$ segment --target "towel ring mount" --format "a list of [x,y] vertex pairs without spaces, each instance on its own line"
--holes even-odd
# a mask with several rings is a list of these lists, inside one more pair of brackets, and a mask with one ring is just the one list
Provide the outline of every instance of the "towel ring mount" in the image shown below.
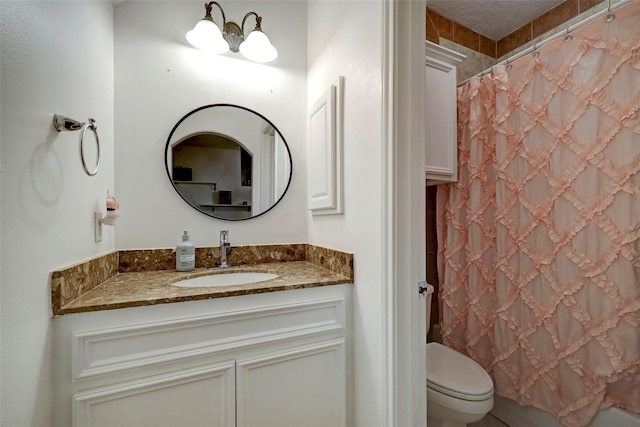
[[[97,126],[94,119],[89,118],[88,121],[83,123],[65,116],[54,114],[53,121],[54,127],[58,132],[65,131],[71,131],[82,130],[79,141],[80,155],[83,167],[86,174],[93,177],[98,171],[100,164],[100,146],[99,137],[97,131]],[[96,166],[94,170],[91,171],[87,166],[84,153],[84,146],[83,142],[87,129],[93,130],[96,142],[97,154]]]

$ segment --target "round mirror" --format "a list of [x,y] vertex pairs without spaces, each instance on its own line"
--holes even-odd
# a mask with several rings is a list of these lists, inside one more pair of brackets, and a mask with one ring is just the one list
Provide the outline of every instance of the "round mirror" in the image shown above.
[[214,104],[198,108],[185,115],[173,128],[168,138],[165,150],[165,160],[168,177],[178,194],[189,204],[197,210],[212,217],[228,220],[242,220],[256,217],[268,211],[280,201],[289,187],[292,173],[292,162],[289,148],[279,130],[261,114],[243,107],[229,104]]

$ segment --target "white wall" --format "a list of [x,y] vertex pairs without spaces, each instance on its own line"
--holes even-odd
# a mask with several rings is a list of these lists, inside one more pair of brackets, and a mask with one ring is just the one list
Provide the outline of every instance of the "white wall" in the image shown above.
[[[0,14],[2,21],[0,49],[1,166],[2,222],[0,226],[2,260],[0,305],[1,309],[1,411],[0,426],[51,426],[52,371],[50,271],[113,249],[113,230],[105,229],[103,243],[94,243],[93,212],[98,205],[103,210],[107,189],[113,189],[113,15],[111,2],[0,2]],[[97,175],[91,178],[84,173],[79,157],[78,132],[59,133],[52,128],[53,113],[64,114],[82,121],[92,116],[97,122],[101,144],[101,167]]]
[[311,1],[308,12],[308,109],[341,74],[345,79],[344,122],[344,185],[345,215],[313,216],[309,215],[309,243],[336,248],[354,253],[355,265],[355,279],[353,307],[354,371],[354,387],[352,391],[354,419],[347,424],[355,426],[372,426],[384,424],[383,384],[385,379],[382,305],[384,260],[382,260],[383,212],[382,188],[383,180],[383,99],[383,42],[382,38],[383,2],[377,1]]
[[[184,35],[205,15],[202,1],[154,2],[151,9],[148,2],[125,2],[115,6],[115,80],[116,194],[120,201],[120,217],[116,226],[116,240],[118,249],[162,247],[172,247],[179,241],[182,230],[188,230],[195,246],[218,246],[220,229],[230,229],[231,245],[240,244],[294,243],[307,241],[306,196],[306,2],[294,1],[223,2],[223,7],[228,20],[240,23],[246,12],[255,11],[263,17],[262,28],[279,51],[279,58],[268,64],[258,64],[245,60],[240,54],[230,53],[220,56],[209,56],[189,46]],[[211,218],[189,207],[174,190],[166,174],[164,155],[165,144],[172,127],[185,114],[197,107],[217,102],[241,105],[264,115],[281,131],[291,150],[293,166],[292,184],[281,202],[264,216],[248,221],[225,221]],[[214,7],[213,18],[219,23],[219,12]],[[249,17],[246,26],[252,28],[254,24]]]
[[348,424],[355,426],[392,425],[405,426],[423,426],[426,422],[426,403],[424,349],[425,323],[425,303],[417,298],[417,282],[425,279],[424,122],[424,11],[425,1],[381,1],[310,2],[308,40],[308,107],[341,75],[345,76],[344,124],[344,215],[309,217],[309,242],[354,252],[355,278],[353,305],[353,419]]

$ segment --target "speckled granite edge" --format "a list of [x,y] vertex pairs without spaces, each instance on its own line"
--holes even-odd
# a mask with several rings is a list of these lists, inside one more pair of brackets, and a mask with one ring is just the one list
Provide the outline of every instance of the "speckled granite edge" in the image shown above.
[[350,278],[350,279],[354,279],[354,271],[353,254],[313,245],[306,245],[306,261],[310,262],[334,272]]
[[52,271],[50,279],[51,285],[52,305],[54,313],[67,304],[93,289],[103,282],[114,276],[118,273],[118,252],[114,251],[73,265],[57,271]]
[[[288,244],[280,245],[234,246],[227,250],[228,264],[235,266],[275,262],[304,261],[306,257],[306,244]],[[171,249],[147,249],[143,250],[132,250],[120,251],[119,273],[125,273],[147,271],[170,270],[175,268],[175,252]],[[204,267],[209,268],[218,266],[219,260],[219,247],[196,248],[195,268]]]
[[[102,283],[121,273],[150,272],[175,269],[175,252],[171,249],[146,249],[115,251],[51,272],[51,288],[53,313],[61,314],[61,308],[84,295]],[[306,261],[354,280],[353,254],[308,244],[285,244],[283,245],[265,245],[232,247],[228,254],[229,264],[234,266],[297,261]],[[217,266],[219,259],[219,247],[214,247],[196,248],[196,268],[208,268]]]
[[[306,244],[288,244],[286,245],[268,245],[248,246],[232,247],[230,252],[228,252],[228,261],[230,265],[248,265],[266,263],[300,261],[306,261]],[[215,261],[219,256],[219,248],[215,248],[216,252]]]

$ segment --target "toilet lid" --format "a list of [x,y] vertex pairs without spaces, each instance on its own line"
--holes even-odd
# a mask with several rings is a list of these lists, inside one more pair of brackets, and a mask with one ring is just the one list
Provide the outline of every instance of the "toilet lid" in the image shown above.
[[475,401],[488,399],[493,393],[493,384],[492,380],[486,371],[474,361],[468,357],[438,343],[433,342],[427,344],[427,386],[432,389],[456,398]]

